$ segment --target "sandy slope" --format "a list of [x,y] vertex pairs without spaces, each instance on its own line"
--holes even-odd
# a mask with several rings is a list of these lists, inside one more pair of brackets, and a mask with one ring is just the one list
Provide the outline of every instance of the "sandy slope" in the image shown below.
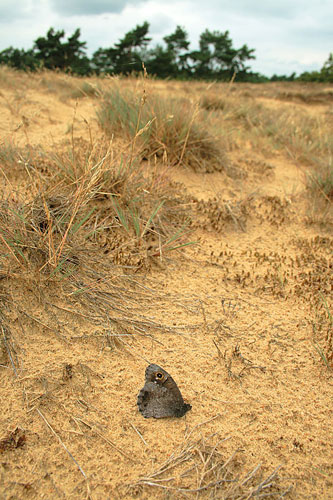
[[[2,409],[0,419],[0,444],[0,489],[2,498],[85,498],[89,487],[92,498],[178,498],[205,497],[224,498],[221,489],[201,488],[211,466],[219,467],[234,454],[229,478],[244,477],[260,464],[264,479],[279,466],[280,493],[292,487],[285,498],[333,499],[332,462],[332,372],[325,367],[313,345],[313,326],[316,316],[312,305],[316,284],[310,272],[330,259],[332,240],[326,230],[306,224],[306,201],[303,170],[281,153],[268,158],[250,148],[229,153],[231,161],[245,169],[247,176],[241,179],[221,173],[197,174],[178,168],[170,172],[186,198],[199,198],[191,239],[199,243],[155,265],[148,273],[144,289],[124,301],[124,308],[139,300],[137,308],[153,321],[171,328],[140,335],[130,335],[115,343],[105,340],[111,325],[103,322],[97,311],[87,310],[77,297],[70,296],[51,284],[41,298],[37,283],[29,289],[23,289],[19,278],[1,280],[1,297],[12,332],[20,367],[16,377],[2,354],[0,397]],[[7,104],[16,102],[13,90],[3,87],[1,137],[19,144],[42,145],[46,148],[67,138],[76,105],[73,99],[64,100],[37,87],[28,89],[16,113]],[[144,420],[137,410],[136,397],[143,384],[146,362],[158,363],[172,374],[192,409],[183,419]],[[91,97],[78,100],[74,134],[88,138],[87,121],[94,135],[99,133],[94,114],[96,103]],[[221,205],[227,201],[231,207],[243,200],[244,214],[224,222],[215,221],[213,197]],[[173,466],[162,475],[153,475],[171,455]],[[17,187],[24,185],[24,175],[8,172]],[[17,306],[6,305],[9,296]],[[328,277],[321,286],[330,287]]]

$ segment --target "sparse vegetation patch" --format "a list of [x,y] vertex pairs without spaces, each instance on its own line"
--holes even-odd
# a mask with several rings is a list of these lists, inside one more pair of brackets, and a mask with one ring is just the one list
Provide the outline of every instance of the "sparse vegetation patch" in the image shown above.
[[[332,498],[331,422],[332,342],[332,247],[331,141],[329,99],[317,105],[310,97],[311,92],[324,92],[324,88],[295,86],[291,97],[291,82],[256,85],[238,83],[161,81],[143,75],[74,77],[67,73],[40,70],[31,74],[1,67],[0,210],[0,498],[132,499],[179,498],[207,499],[284,498]],[[144,419],[135,404],[147,364],[154,362],[174,374],[193,410],[180,419]],[[117,48],[117,67],[136,58],[134,51],[121,54]],[[142,29],[121,41],[123,50]],[[216,40],[220,35],[207,31],[205,41]],[[168,38],[170,53],[175,40]]]
[[140,151],[143,156],[149,158],[157,157],[163,158],[164,162],[170,165],[185,165],[198,172],[205,172],[220,171],[225,168],[226,160],[222,145],[207,124],[207,117],[203,114],[186,99],[169,98],[167,99],[152,95],[140,99],[131,92],[124,92],[117,88],[105,94],[100,108],[98,112],[98,119],[101,126],[108,134],[121,134],[127,136],[129,140],[135,141],[140,147]]

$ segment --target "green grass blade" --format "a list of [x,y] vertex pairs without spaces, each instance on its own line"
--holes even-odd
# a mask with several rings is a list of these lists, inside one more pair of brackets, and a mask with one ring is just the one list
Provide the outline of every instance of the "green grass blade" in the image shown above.
[[8,207],[8,210],[11,212],[17,217],[25,224],[27,224],[27,221],[25,217],[18,212],[13,209],[10,207]]
[[161,209],[165,202],[165,200],[162,200],[162,201],[155,209],[150,216],[142,232],[141,237],[142,238],[149,227],[149,226],[160,209]]
[[72,226],[71,231],[74,234],[78,231],[83,224],[89,219],[92,214],[96,209],[97,208],[93,208],[79,221]]
[[192,241],[194,242],[189,242],[177,245],[173,247],[165,247],[164,250],[167,251],[171,251],[180,248],[192,245],[198,244],[198,242]]
[[59,262],[55,269],[50,273],[49,278],[50,278],[60,271],[64,263],[65,261],[66,263],[67,257],[65,257],[60,261]]
[[128,234],[129,232],[129,227],[128,222],[126,218],[125,213],[122,211],[115,198],[112,195],[111,200],[119,220],[125,229]]
[[325,309],[327,313],[331,324],[333,324],[333,317],[329,309],[329,307],[327,303],[326,299],[322,293],[320,292],[319,291],[319,295],[324,305]]
[[182,236],[184,236],[190,231],[184,232],[186,231],[182,231],[188,226],[189,221],[187,220],[176,233],[166,241],[165,246],[166,246],[176,240]]
[[7,242],[12,249],[16,252],[23,258],[25,262],[28,262],[28,260],[22,251],[15,242],[14,245],[12,242],[10,243]]
[[132,209],[134,210],[129,209],[129,212],[132,220],[136,235],[139,239],[140,235],[140,219],[137,212],[136,212],[134,208]]
[[314,347],[317,352],[328,369],[330,369],[330,366],[326,357],[321,347],[314,341],[313,344]]

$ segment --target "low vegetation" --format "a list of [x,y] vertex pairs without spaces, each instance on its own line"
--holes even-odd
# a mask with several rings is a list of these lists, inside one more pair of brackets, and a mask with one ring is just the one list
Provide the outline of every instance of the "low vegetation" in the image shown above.
[[163,172],[147,172],[130,153],[131,145],[128,150],[115,154],[110,143],[94,145],[80,141],[64,151],[47,153],[33,150],[33,156],[29,150],[14,152],[12,148],[4,147],[1,155],[6,157],[7,169],[14,168],[18,161],[23,161],[30,178],[30,200],[24,200],[19,196],[13,200],[10,196],[2,200],[1,209],[0,236],[2,244],[2,266],[7,269],[16,264],[31,271],[31,266],[49,277],[75,272],[80,260],[78,256],[83,249],[87,250],[87,243],[90,242],[90,252],[99,251],[101,244],[106,252],[110,251],[115,262],[119,262],[120,256],[123,263],[135,263],[140,266],[151,256],[160,256],[164,253],[187,244],[183,239],[186,232],[186,214],[171,215],[170,208],[172,202],[168,181]]
[[200,172],[219,170],[223,170],[226,163],[221,138],[215,137],[213,131],[207,124],[207,116],[203,113],[187,99],[167,98],[162,98],[158,96],[145,96],[140,99],[131,91],[123,92],[116,88],[104,95],[98,114],[99,123],[109,135],[116,134],[126,137],[137,145],[142,156],[148,159],[162,158],[165,163],[172,166],[181,164],[189,167],[196,171]]
[[[325,85],[303,88],[275,82],[259,87],[251,84],[162,81],[146,76],[122,78],[81,78],[45,70],[29,74],[0,67],[0,98],[4,131],[0,145],[0,364],[3,417],[0,423],[0,451],[3,455],[0,494],[14,498],[52,497],[85,498],[154,498],[160,494],[170,498],[298,498],[299,494],[323,498],[331,493],[329,442],[330,431],[329,400],[333,358],[332,329],[332,141],[329,97],[318,105],[310,96],[328,96]],[[142,382],[145,364],[157,359],[183,374],[182,390],[193,407],[184,420],[146,422],[136,410],[135,397]],[[52,140],[45,140],[45,128]]]

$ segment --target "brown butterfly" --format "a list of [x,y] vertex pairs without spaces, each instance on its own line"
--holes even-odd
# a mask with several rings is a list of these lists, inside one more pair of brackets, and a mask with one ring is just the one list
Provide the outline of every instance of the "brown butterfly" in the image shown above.
[[156,364],[151,364],[146,368],[145,375],[145,385],[140,391],[138,396],[137,403],[139,410],[145,418],[150,418],[181,417],[192,408],[190,404],[185,403],[178,387],[174,380],[166,371]]

